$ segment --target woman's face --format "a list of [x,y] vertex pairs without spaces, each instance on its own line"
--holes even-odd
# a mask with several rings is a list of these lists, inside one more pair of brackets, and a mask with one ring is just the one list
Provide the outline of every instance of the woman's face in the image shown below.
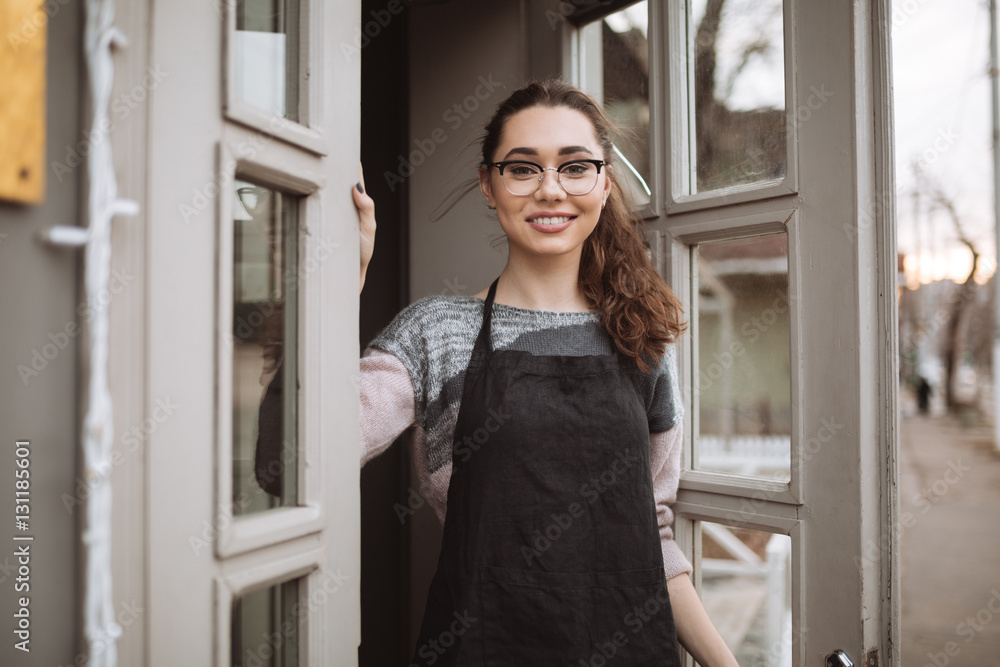
[[[558,182],[556,170],[545,171],[541,184],[533,194],[525,196],[514,195],[506,189],[497,167],[489,167],[480,171],[481,189],[488,202],[495,204],[500,224],[507,237],[511,253],[526,253],[532,255],[563,255],[570,253],[580,254],[585,240],[595,228],[610,187],[605,165],[601,170],[593,190],[584,195],[569,195]],[[581,112],[565,107],[533,107],[517,112],[508,119],[502,131],[499,144],[492,158],[493,162],[520,160],[536,163],[544,168],[557,167],[571,160],[586,159],[602,160],[604,156],[591,123]]]

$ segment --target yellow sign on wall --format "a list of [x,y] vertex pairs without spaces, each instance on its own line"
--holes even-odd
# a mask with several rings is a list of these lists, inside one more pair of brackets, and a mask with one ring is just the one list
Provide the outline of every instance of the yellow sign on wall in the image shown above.
[[46,15],[39,0],[0,0],[0,199],[28,203],[40,203],[44,197],[45,103]]

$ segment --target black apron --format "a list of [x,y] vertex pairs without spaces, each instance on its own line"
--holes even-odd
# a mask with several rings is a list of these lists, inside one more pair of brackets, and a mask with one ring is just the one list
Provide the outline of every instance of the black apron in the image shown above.
[[680,666],[677,641],[667,590],[651,479],[648,421],[634,362],[623,355],[545,356],[514,350],[493,350],[489,326],[498,278],[491,285],[484,306],[482,323],[467,370],[453,444],[453,460],[441,554],[432,584],[412,665],[506,667]]

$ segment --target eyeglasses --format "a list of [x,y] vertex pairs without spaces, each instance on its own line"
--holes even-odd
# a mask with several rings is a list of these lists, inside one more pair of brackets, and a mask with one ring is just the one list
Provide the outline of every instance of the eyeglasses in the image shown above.
[[486,164],[498,168],[506,190],[515,196],[528,196],[534,194],[541,185],[546,170],[556,171],[557,183],[570,195],[585,195],[592,191],[597,183],[601,168],[607,163],[603,160],[589,159],[568,161],[557,167],[544,168],[535,163],[523,161],[506,161]]

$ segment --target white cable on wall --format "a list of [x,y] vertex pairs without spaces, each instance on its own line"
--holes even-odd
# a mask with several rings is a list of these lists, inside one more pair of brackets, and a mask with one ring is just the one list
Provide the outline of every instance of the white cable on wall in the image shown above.
[[[88,665],[95,667],[115,667],[117,663],[116,640],[122,635],[122,627],[115,621],[112,581],[112,492],[110,480],[113,436],[113,408],[108,379],[109,308],[97,308],[88,328],[88,358],[87,406],[82,436],[84,472],[90,492],[86,506],[83,540],[85,567],[83,621]],[[123,46],[126,41],[113,25],[115,10],[114,0],[86,0],[85,52],[91,105],[91,149],[88,156],[87,230],[85,248],[85,290],[87,303],[106,303],[101,297],[108,289],[111,253],[111,220],[115,214],[136,214],[139,207],[133,202],[118,199],[109,133],[101,129],[108,127],[108,108],[114,80],[113,45]]]

